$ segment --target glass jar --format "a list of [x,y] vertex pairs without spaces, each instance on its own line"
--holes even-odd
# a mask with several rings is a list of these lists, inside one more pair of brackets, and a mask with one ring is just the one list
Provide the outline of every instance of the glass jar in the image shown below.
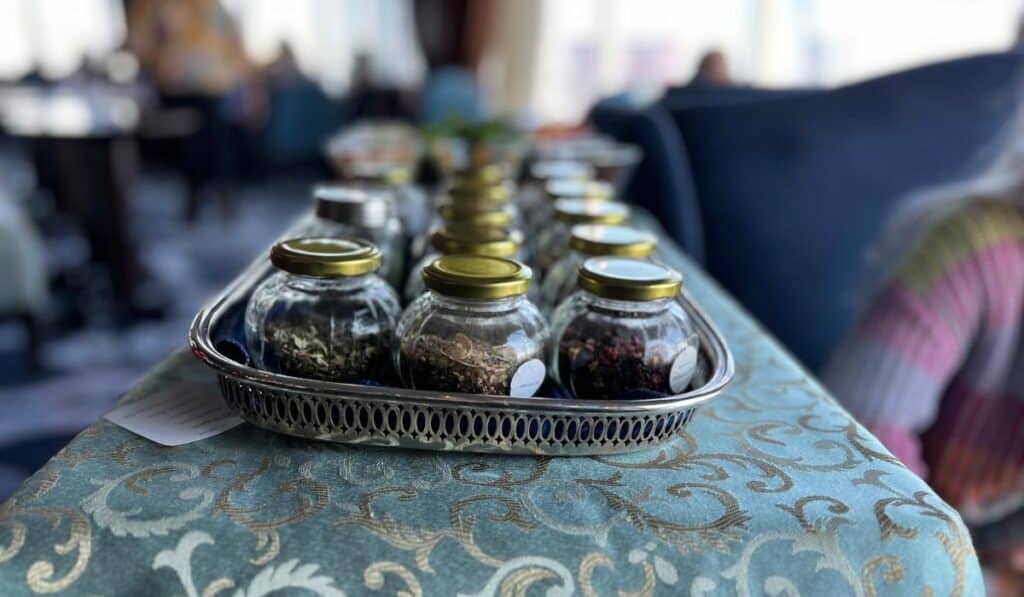
[[409,165],[390,163],[377,163],[370,162],[352,165],[350,178],[359,184],[387,189],[393,194],[394,212],[400,221],[406,238],[412,238],[426,230],[430,221],[432,210],[430,198],[424,191],[412,182],[413,170]]
[[571,226],[579,224],[598,224],[621,225],[629,218],[629,208],[625,204],[609,201],[595,201],[580,199],[558,199],[554,206],[554,220],[538,234],[534,254],[535,262],[543,277],[555,262],[568,252]]
[[581,399],[640,399],[679,394],[687,390],[697,366],[699,340],[691,321],[677,298],[681,285],[681,276],[672,269],[647,261],[617,257],[594,257],[585,261],[577,276],[580,289],[559,306],[552,317],[552,333],[553,345],[550,364],[553,377],[571,396]]
[[434,233],[440,230],[447,230],[460,235],[471,235],[482,229],[498,229],[507,230],[513,235],[521,236],[521,231],[512,227],[513,221],[512,214],[506,210],[492,211],[479,211],[475,209],[449,203],[437,208],[435,221],[431,226],[430,231],[417,237],[410,243],[409,250],[410,261],[417,264],[431,249],[431,238]]
[[508,259],[463,255],[450,255],[436,259],[422,273],[428,291],[417,299],[404,313],[397,327],[398,349],[395,353],[395,363],[405,387],[416,389],[527,397],[534,395],[545,379],[545,348],[548,337],[547,325],[536,306],[525,297],[532,273],[528,267]]
[[403,294],[406,304],[410,303],[425,292],[425,288],[422,273],[427,266],[442,255],[462,254],[517,259],[523,256],[521,250],[522,236],[506,228],[449,229],[443,228],[435,231],[431,236],[430,242],[432,250],[414,265],[407,278]]
[[513,201],[513,184],[506,182],[482,186],[451,186],[448,190],[447,194],[440,197],[435,202],[435,210],[450,204],[463,213],[504,211],[510,214],[514,224],[518,225],[520,221],[520,213],[517,206]]
[[359,186],[345,183],[323,183],[315,186],[313,192],[315,204],[313,220],[296,235],[306,237],[359,238],[371,241],[381,252],[381,263],[380,274],[396,289],[400,287],[404,270],[404,237],[402,225],[395,213],[394,195],[390,190],[380,187]]
[[557,180],[565,180],[584,181],[592,179],[595,172],[592,166],[583,162],[562,160],[543,160],[532,163],[527,181],[519,195],[519,201],[525,224],[532,229],[548,221],[551,215],[550,202],[545,195],[545,188],[548,183]]
[[579,268],[587,258],[598,256],[613,256],[649,259],[657,246],[657,237],[652,234],[628,227],[607,225],[587,225],[575,225],[571,230],[568,252],[553,264],[543,281],[537,296],[537,302],[543,313],[550,313],[564,300],[578,289],[577,279]]
[[325,238],[288,239],[274,245],[270,254],[271,261],[278,270],[261,283],[251,295],[245,314],[245,337],[250,356],[257,367],[292,376],[340,382],[392,382],[394,377],[391,360],[392,335],[400,313],[400,306],[394,290],[376,274],[381,262],[381,252],[368,241]]
[[537,204],[534,209],[535,213],[539,216],[541,222],[550,222],[554,216],[554,203],[561,199],[579,199],[597,201],[611,201],[614,197],[614,188],[606,183],[592,180],[564,179],[558,179],[547,182],[544,188],[544,200]]

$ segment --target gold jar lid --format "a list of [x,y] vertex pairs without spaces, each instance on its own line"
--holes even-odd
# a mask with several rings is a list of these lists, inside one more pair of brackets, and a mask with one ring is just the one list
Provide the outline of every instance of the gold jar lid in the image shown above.
[[506,228],[512,224],[512,214],[505,210],[481,211],[474,206],[468,206],[453,203],[443,205],[438,208],[438,214],[448,227],[491,228]]
[[572,224],[623,224],[629,216],[629,209],[625,204],[608,201],[593,201],[581,199],[560,199],[555,202],[555,216],[560,221]]
[[603,298],[633,301],[648,301],[675,297],[679,293],[681,286],[681,275],[676,271],[661,265],[636,259],[617,257],[592,257],[584,262],[578,272],[578,286]]
[[525,294],[528,289],[532,273],[530,268],[514,260],[493,257],[469,255],[446,255],[435,260],[423,270],[422,275],[426,287],[443,295],[461,298],[485,300],[505,298]]
[[459,183],[466,186],[473,186],[474,184],[480,186],[499,184],[507,178],[506,170],[502,165],[490,163],[478,165],[458,170],[453,173],[453,186],[458,186]]
[[595,169],[589,163],[578,161],[556,159],[554,160],[545,160],[534,162],[530,169],[530,174],[533,179],[543,181],[561,179],[567,179],[586,180],[595,177]]
[[545,186],[545,191],[548,197],[553,200],[568,198],[582,199],[600,201],[608,201],[613,199],[614,193],[614,187],[608,183],[589,180],[561,179],[548,182]]
[[392,186],[404,185],[410,182],[412,178],[412,169],[408,166],[403,164],[383,162],[362,161],[353,163],[350,167],[350,177],[356,181]]
[[431,245],[438,251],[445,255],[456,254],[462,254],[499,257],[513,257],[519,249],[519,243],[507,228],[493,228],[442,229],[435,231],[431,236]]
[[367,241],[330,238],[299,238],[281,241],[275,244],[270,250],[270,260],[275,267],[293,274],[317,277],[346,277],[363,275],[377,271],[381,264],[381,253],[377,247]]
[[480,185],[468,185],[453,183],[448,192],[450,198],[453,203],[459,203],[480,205],[482,210],[496,209],[508,202],[512,194],[511,184],[503,183]]
[[645,258],[652,254],[657,244],[657,238],[652,234],[625,226],[584,224],[574,226],[571,231],[569,246],[573,249],[590,256],[611,256]]

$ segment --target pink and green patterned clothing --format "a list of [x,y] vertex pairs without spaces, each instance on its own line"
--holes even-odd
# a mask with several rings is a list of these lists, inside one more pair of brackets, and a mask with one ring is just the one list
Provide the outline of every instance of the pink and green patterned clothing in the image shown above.
[[[1016,517],[1024,531],[1024,333],[1024,209],[1005,202],[981,199],[937,223],[913,249],[869,305],[855,329],[838,350],[824,374],[825,381],[843,404],[910,468],[927,480],[935,490],[961,512],[966,522],[976,530]],[[1024,542],[1023,531],[994,541],[976,535],[979,550],[1006,561]]]

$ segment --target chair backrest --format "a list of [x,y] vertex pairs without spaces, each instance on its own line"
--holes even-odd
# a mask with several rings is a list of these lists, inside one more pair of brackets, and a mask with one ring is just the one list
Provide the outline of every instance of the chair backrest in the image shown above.
[[643,160],[634,171],[624,193],[626,200],[652,212],[672,238],[698,263],[703,263],[704,255],[702,220],[693,181],[689,171],[685,148],[668,113],[659,105],[637,108],[615,101],[602,101],[591,110],[589,121],[600,131],[621,141],[636,144],[643,150]]
[[820,367],[851,322],[863,288],[867,251],[876,241],[900,199],[912,190],[971,176],[991,159],[999,138],[1020,105],[1023,56],[1015,52],[983,55],[927,66],[836,89],[736,104],[676,108],[671,112],[685,145],[703,216],[707,268],[811,369]]

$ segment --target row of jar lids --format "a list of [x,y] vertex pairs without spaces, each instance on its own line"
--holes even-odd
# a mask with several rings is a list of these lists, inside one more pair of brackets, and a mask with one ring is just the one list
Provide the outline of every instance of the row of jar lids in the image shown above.
[[[499,299],[525,294],[532,278],[531,268],[511,259],[476,255],[454,254],[440,257],[423,269],[425,287],[444,295],[470,299]],[[278,242],[272,247],[270,257],[275,267],[297,275],[320,277],[341,277],[365,275],[377,271],[381,263],[381,253],[377,247],[367,241],[330,238],[301,238]],[[605,256],[588,258],[579,269],[578,286],[602,297],[620,300],[646,301],[674,297],[680,291],[681,277],[675,270],[649,261],[626,257]]]

